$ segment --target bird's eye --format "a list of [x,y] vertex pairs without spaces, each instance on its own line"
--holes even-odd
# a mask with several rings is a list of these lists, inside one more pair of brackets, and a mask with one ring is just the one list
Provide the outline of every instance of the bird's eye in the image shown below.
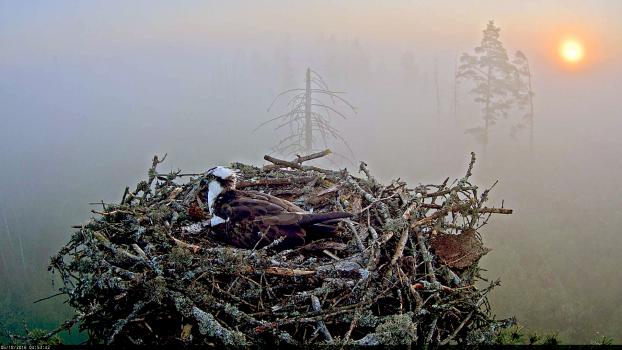
[[212,179],[213,181],[213,177],[212,175],[208,175],[203,178],[202,178],[200,182],[200,186],[203,187],[207,186]]

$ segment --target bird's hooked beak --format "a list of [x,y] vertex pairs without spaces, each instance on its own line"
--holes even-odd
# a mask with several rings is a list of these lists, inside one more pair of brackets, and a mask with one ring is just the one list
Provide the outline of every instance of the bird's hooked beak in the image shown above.
[[204,196],[206,195],[209,187],[209,180],[205,178],[204,178],[200,180],[198,191],[199,195]]

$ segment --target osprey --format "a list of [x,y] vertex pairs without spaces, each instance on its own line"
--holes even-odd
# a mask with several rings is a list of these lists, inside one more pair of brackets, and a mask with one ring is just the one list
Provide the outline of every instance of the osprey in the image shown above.
[[277,245],[279,249],[286,249],[305,244],[305,241],[329,237],[335,232],[339,219],[350,217],[350,213],[343,212],[313,213],[308,212],[290,202],[271,195],[255,191],[236,189],[237,173],[231,169],[219,166],[209,170],[202,182],[202,191],[206,197],[211,218],[211,225],[217,239],[237,247],[250,248],[265,246],[278,239],[283,241]]

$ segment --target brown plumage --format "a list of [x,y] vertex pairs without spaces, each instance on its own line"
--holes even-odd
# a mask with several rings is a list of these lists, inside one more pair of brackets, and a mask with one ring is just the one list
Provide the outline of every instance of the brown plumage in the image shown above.
[[311,240],[332,237],[337,227],[338,219],[350,217],[351,214],[343,212],[317,213],[309,213],[290,202],[273,196],[253,191],[246,191],[231,189],[220,194],[214,204],[214,214],[226,220],[224,224],[216,226],[217,237],[234,246],[245,248],[262,247],[279,238],[284,239],[277,248],[284,249],[302,245]]
[[212,231],[217,239],[237,247],[246,248],[252,248],[265,246],[278,239],[284,240],[274,247],[278,249],[286,249],[302,245],[311,240],[332,237],[336,230],[339,219],[350,217],[352,215],[346,212],[312,213],[308,212],[288,201],[266,194],[255,191],[238,190],[235,188],[237,179],[236,174],[233,170],[222,167],[209,169],[203,182],[207,201],[212,218]]

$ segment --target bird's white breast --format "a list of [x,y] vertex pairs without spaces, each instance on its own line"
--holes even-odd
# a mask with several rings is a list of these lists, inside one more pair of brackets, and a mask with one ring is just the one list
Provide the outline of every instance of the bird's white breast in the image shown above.
[[223,189],[221,185],[216,181],[211,181],[208,185],[208,207],[209,211],[212,216],[210,223],[212,227],[226,222],[228,221],[214,214],[213,206],[218,196],[222,193]]
[[209,182],[208,187],[208,206],[210,214],[213,214],[213,206],[216,199],[223,189],[221,185],[216,181],[214,180]]

